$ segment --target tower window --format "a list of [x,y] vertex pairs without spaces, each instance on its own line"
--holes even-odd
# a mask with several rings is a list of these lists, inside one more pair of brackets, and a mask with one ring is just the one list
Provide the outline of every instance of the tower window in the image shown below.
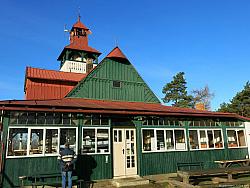
[[121,82],[119,81],[113,81],[113,87],[117,88],[121,88]]

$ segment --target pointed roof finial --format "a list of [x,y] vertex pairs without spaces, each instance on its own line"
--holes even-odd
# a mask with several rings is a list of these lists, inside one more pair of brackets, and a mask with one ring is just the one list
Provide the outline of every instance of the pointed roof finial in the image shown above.
[[78,8],[78,20],[79,22],[81,17],[80,12],[80,5]]

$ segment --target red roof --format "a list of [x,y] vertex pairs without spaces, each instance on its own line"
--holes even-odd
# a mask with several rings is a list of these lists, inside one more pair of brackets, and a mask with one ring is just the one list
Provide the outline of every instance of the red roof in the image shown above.
[[208,117],[218,117],[237,118],[244,119],[250,122],[250,118],[242,117],[236,114],[230,113],[213,112],[209,111],[198,110],[186,108],[180,108],[167,106],[160,104],[151,103],[135,102],[124,102],[118,101],[98,100],[87,99],[73,98],[62,98],[64,99],[52,100],[18,100],[4,101],[0,101],[0,109],[9,110],[17,110],[40,111],[50,111],[71,112],[94,113],[122,114],[127,115],[160,115],[183,116]]
[[73,27],[87,30],[89,30],[80,20],[79,18],[78,21],[74,24],[72,28],[75,28]]
[[87,74],[78,73],[66,72],[51,70],[40,69],[38,68],[27,67],[26,70],[26,78],[32,78],[48,80],[56,80],[65,81],[78,82],[84,78]]
[[78,42],[74,42],[70,44],[66,46],[65,45],[65,49],[68,49],[81,50],[94,53],[99,54],[101,54],[99,51],[89,46],[85,45],[82,44],[84,43]]
[[119,48],[120,47],[116,47],[105,57],[110,58],[120,58],[128,60],[127,59],[127,58]]
[[35,100],[56,99],[60,99],[64,97],[76,86],[79,81],[86,77],[87,74],[75,73],[57,71],[51,70],[47,70],[29,67],[26,68],[25,89],[25,99],[30,100]]

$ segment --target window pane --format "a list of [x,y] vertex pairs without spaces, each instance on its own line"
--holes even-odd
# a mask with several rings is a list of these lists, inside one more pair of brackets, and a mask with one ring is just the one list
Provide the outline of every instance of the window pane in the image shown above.
[[83,129],[83,139],[82,152],[85,153],[95,153],[95,129]]
[[27,113],[25,112],[20,112],[19,115],[18,124],[27,124]]
[[165,144],[164,139],[165,141],[164,136],[164,131],[162,130],[156,130],[157,140],[157,150],[165,150]]
[[214,140],[215,148],[223,148],[222,136],[221,131],[222,130],[214,130]]
[[46,136],[45,149],[45,153],[48,154],[54,154],[58,153],[58,129],[46,129]]
[[29,112],[28,115],[28,120],[27,124],[36,124],[36,113],[34,112]]
[[189,132],[189,136],[190,148],[193,149],[199,149],[198,134],[197,130],[190,130]]
[[100,115],[92,115],[92,125],[100,125]]
[[63,124],[66,125],[70,125],[70,114],[68,113],[64,113],[63,116]]
[[77,125],[78,123],[77,114],[71,114],[71,125]]
[[83,123],[85,124],[83,125],[91,125],[91,115],[85,115]]
[[30,151],[29,153],[30,155],[35,154],[42,154],[43,152],[43,129],[31,129],[30,144]]
[[105,153],[109,152],[109,133],[108,129],[97,129],[97,153]]
[[53,113],[46,113],[46,124],[53,124],[53,122],[54,118]]
[[64,148],[64,144],[67,143],[69,144],[71,149],[73,149],[76,153],[76,129],[74,128],[61,128],[60,131],[60,149]]
[[45,124],[45,113],[37,113],[37,124]]
[[9,131],[8,152],[8,156],[23,156],[27,154],[27,147],[28,133],[28,129],[26,128],[10,128]]
[[62,114],[60,113],[55,113],[54,116],[55,114],[54,120],[54,124],[62,124]]
[[174,132],[175,136],[176,150],[185,150],[186,146],[185,145],[185,137],[184,130],[175,130]]
[[228,143],[228,147],[238,147],[237,140],[236,131],[234,130],[227,130]]
[[10,124],[17,124],[17,122],[19,114],[18,112],[10,112]]
[[173,134],[173,130],[166,130],[166,142],[167,150],[171,150],[174,149],[174,141]]
[[102,116],[101,119],[101,125],[109,125],[109,120],[108,116]]
[[238,134],[239,146],[246,146],[245,137],[244,131],[242,130],[238,130],[237,133]]
[[201,148],[208,148],[207,145],[207,139],[205,130],[200,130],[200,138]]
[[212,141],[214,141],[213,137],[213,133],[212,130],[208,130],[207,132],[208,138],[208,142],[209,148],[214,148],[214,142]]
[[143,130],[143,150],[146,151],[153,151],[157,148],[155,146],[154,135],[154,130]]

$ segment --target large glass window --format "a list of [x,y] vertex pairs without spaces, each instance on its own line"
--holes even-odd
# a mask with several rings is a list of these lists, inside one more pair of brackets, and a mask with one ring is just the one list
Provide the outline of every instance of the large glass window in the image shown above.
[[190,130],[189,133],[189,139],[190,145],[190,149],[199,149],[199,145],[198,134],[197,130]]
[[143,140],[143,151],[158,151],[177,150],[186,150],[186,144],[185,133],[184,129],[144,129],[142,130]]
[[101,153],[101,154],[105,153],[109,153],[110,146],[110,137],[109,128],[83,128],[82,139],[82,153]]
[[68,143],[71,149],[73,149],[76,153],[76,129],[74,128],[61,128],[60,131],[60,149],[64,148],[65,143]]
[[222,130],[217,129],[201,130],[195,130],[191,129],[190,131],[189,129],[189,142],[190,148],[191,150],[196,149],[205,149],[212,148],[210,149],[219,148],[223,148]]
[[157,150],[165,150],[165,139],[164,136],[165,138],[164,134],[164,130],[156,130],[157,144]]
[[58,129],[46,129],[46,133],[45,148],[45,154],[54,154],[58,153]]
[[228,147],[245,147],[246,145],[245,133],[244,130],[236,129],[231,129],[227,130],[227,137],[228,143]]
[[166,130],[166,144],[167,150],[173,150],[175,148],[174,145],[174,138],[173,134],[174,130]]
[[63,148],[65,143],[69,143],[71,148],[77,153],[77,147],[76,143],[77,137],[77,128],[52,128],[48,127],[40,128],[31,127],[27,128],[9,128],[8,139],[9,137],[8,144],[8,149],[7,156],[17,156],[48,155],[52,155],[50,154],[58,155],[59,151],[59,138],[60,140],[60,148]]
[[30,155],[37,154],[43,154],[43,129],[31,129],[30,144],[30,149],[29,153]]
[[28,132],[28,128],[10,128],[9,131],[8,149],[8,155],[11,156],[22,156],[27,155],[27,150]]
[[146,151],[154,151],[155,149],[155,143],[154,132],[153,128],[152,130],[148,129],[144,129],[143,132],[143,150]]

